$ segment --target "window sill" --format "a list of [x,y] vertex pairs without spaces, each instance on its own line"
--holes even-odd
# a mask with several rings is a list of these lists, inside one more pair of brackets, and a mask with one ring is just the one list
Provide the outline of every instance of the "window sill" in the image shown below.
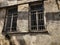
[[3,34],[6,35],[6,34],[13,35],[18,35],[16,34],[23,35],[30,34],[31,35],[42,34],[49,34],[48,31],[41,31],[37,32],[39,31],[34,31],[24,32],[20,32],[14,31],[16,32],[8,32]]
[[35,33],[40,33],[45,34],[49,34],[47,30],[39,31],[31,31],[31,30],[28,32]]

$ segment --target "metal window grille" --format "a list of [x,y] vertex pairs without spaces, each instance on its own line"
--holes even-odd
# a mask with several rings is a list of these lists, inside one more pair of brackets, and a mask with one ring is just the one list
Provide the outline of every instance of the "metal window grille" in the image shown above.
[[11,32],[16,31],[16,27],[17,23],[16,25],[17,18],[17,14],[11,14],[13,15],[6,16],[5,27],[5,29],[4,30],[8,32]]
[[[30,29],[31,28],[30,30],[33,31],[44,31],[45,30],[44,19],[44,6],[43,2],[39,2],[41,3],[35,3],[33,6],[33,2],[31,5],[30,3],[30,11],[31,17],[30,15],[31,20],[30,18],[31,21]],[[36,4],[36,5],[35,6],[35,4]]]
[[5,17],[5,22],[4,29],[3,30],[7,32],[12,32],[16,31],[17,21],[17,8],[9,8],[7,11],[7,15]]

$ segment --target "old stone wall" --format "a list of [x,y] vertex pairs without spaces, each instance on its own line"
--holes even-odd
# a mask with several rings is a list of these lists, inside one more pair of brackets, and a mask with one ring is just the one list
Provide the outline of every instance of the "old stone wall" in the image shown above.
[[0,5],[0,7],[12,6],[15,5],[20,4],[23,3],[21,4],[26,3],[35,1],[39,1],[37,0],[1,0]]
[[[49,33],[51,36],[52,40],[52,44],[55,43],[54,45],[59,45],[60,45],[59,42],[60,44],[60,38],[59,40],[60,36],[59,37],[60,33],[59,35],[60,31],[60,27],[59,29],[60,25],[60,13],[58,9],[58,5],[57,7],[55,0],[51,1],[53,0],[51,0],[47,2],[46,1],[45,6],[46,18],[47,29]],[[57,43],[58,43],[59,44],[57,44]]]
[[[23,33],[24,32],[28,32],[29,31],[28,27],[29,29],[28,25],[29,23],[28,19],[30,18],[28,18],[29,14],[28,11],[29,13],[29,5],[28,4],[20,5],[18,7],[18,13],[17,26],[17,31],[19,32],[20,30],[20,32],[24,34],[13,34],[15,35],[12,34],[11,38],[12,42],[15,42],[15,44],[20,45],[60,45],[60,38],[59,40],[60,36],[60,13],[56,3],[55,0],[51,1],[53,0],[47,0],[45,1],[44,2],[44,12],[45,14],[44,15],[46,20],[45,21],[47,28],[46,29],[48,32],[48,34],[44,33],[33,33],[35,34],[31,33],[33,34],[28,33],[28,34]],[[0,23],[3,25],[0,25],[1,29],[1,31],[4,23]],[[1,18],[1,22],[5,22],[2,20]],[[4,12],[6,13],[5,10]],[[2,12],[0,13],[2,14]],[[3,9],[2,10],[3,12]],[[3,15],[1,15],[1,16],[2,16]]]
[[6,9],[0,9],[0,35],[2,32],[4,24],[4,20],[6,13]]
[[18,13],[17,26],[17,30],[19,30],[21,32],[27,32],[28,30],[28,8],[29,10],[28,4],[23,4],[25,5],[19,5],[18,8]]

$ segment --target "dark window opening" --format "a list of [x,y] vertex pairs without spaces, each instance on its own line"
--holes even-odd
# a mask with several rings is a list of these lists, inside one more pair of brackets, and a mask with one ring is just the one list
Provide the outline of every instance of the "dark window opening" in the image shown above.
[[17,5],[16,7],[12,7],[7,9],[7,14],[5,20],[4,31],[9,32],[11,32],[16,31],[17,21]]
[[32,3],[28,4],[30,5],[30,7],[31,19],[30,17],[31,21],[31,27],[30,25],[31,29],[29,30],[34,31],[41,31],[45,30],[44,19],[44,2],[43,1],[39,2]]

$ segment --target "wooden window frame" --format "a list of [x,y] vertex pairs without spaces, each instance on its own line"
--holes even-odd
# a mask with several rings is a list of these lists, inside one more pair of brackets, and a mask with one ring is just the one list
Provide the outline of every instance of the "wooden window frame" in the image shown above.
[[[30,12],[31,12],[31,9],[30,6],[33,6],[34,5],[42,4],[37,2],[36,4],[31,3],[29,4],[29,8],[30,10],[29,10],[29,30],[30,30],[30,32],[46,32],[45,19],[44,19],[44,27],[45,27],[45,29],[44,30],[38,30],[38,19],[37,19],[37,30],[31,30],[31,13]],[[38,12],[36,12],[36,18],[38,18],[37,14]],[[44,12],[43,12],[43,16],[44,16]],[[38,4],[37,3],[38,3]],[[30,5],[31,4],[31,5]],[[44,10],[44,9],[43,9]],[[44,17],[43,17],[44,18]]]
[[[3,28],[4,32],[15,32],[17,29],[16,27],[12,27],[14,22],[15,22],[15,19],[14,19],[17,15],[17,12],[12,14],[10,14],[12,15],[8,14],[8,10],[16,8],[17,10],[17,6],[10,6],[12,7],[7,7],[6,12],[4,25],[4,30]],[[7,20],[8,22],[7,18],[8,20],[8,15],[10,15],[9,17],[13,19],[10,19],[12,21],[10,23],[12,24],[8,27],[6,27],[7,25]],[[7,31],[6,29],[10,28],[8,29],[11,29]],[[16,28],[16,30],[14,31],[12,30],[14,29]],[[15,15],[15,16],[14,17],[14,15]],[[16,20],[17,22],[17,19]]]

